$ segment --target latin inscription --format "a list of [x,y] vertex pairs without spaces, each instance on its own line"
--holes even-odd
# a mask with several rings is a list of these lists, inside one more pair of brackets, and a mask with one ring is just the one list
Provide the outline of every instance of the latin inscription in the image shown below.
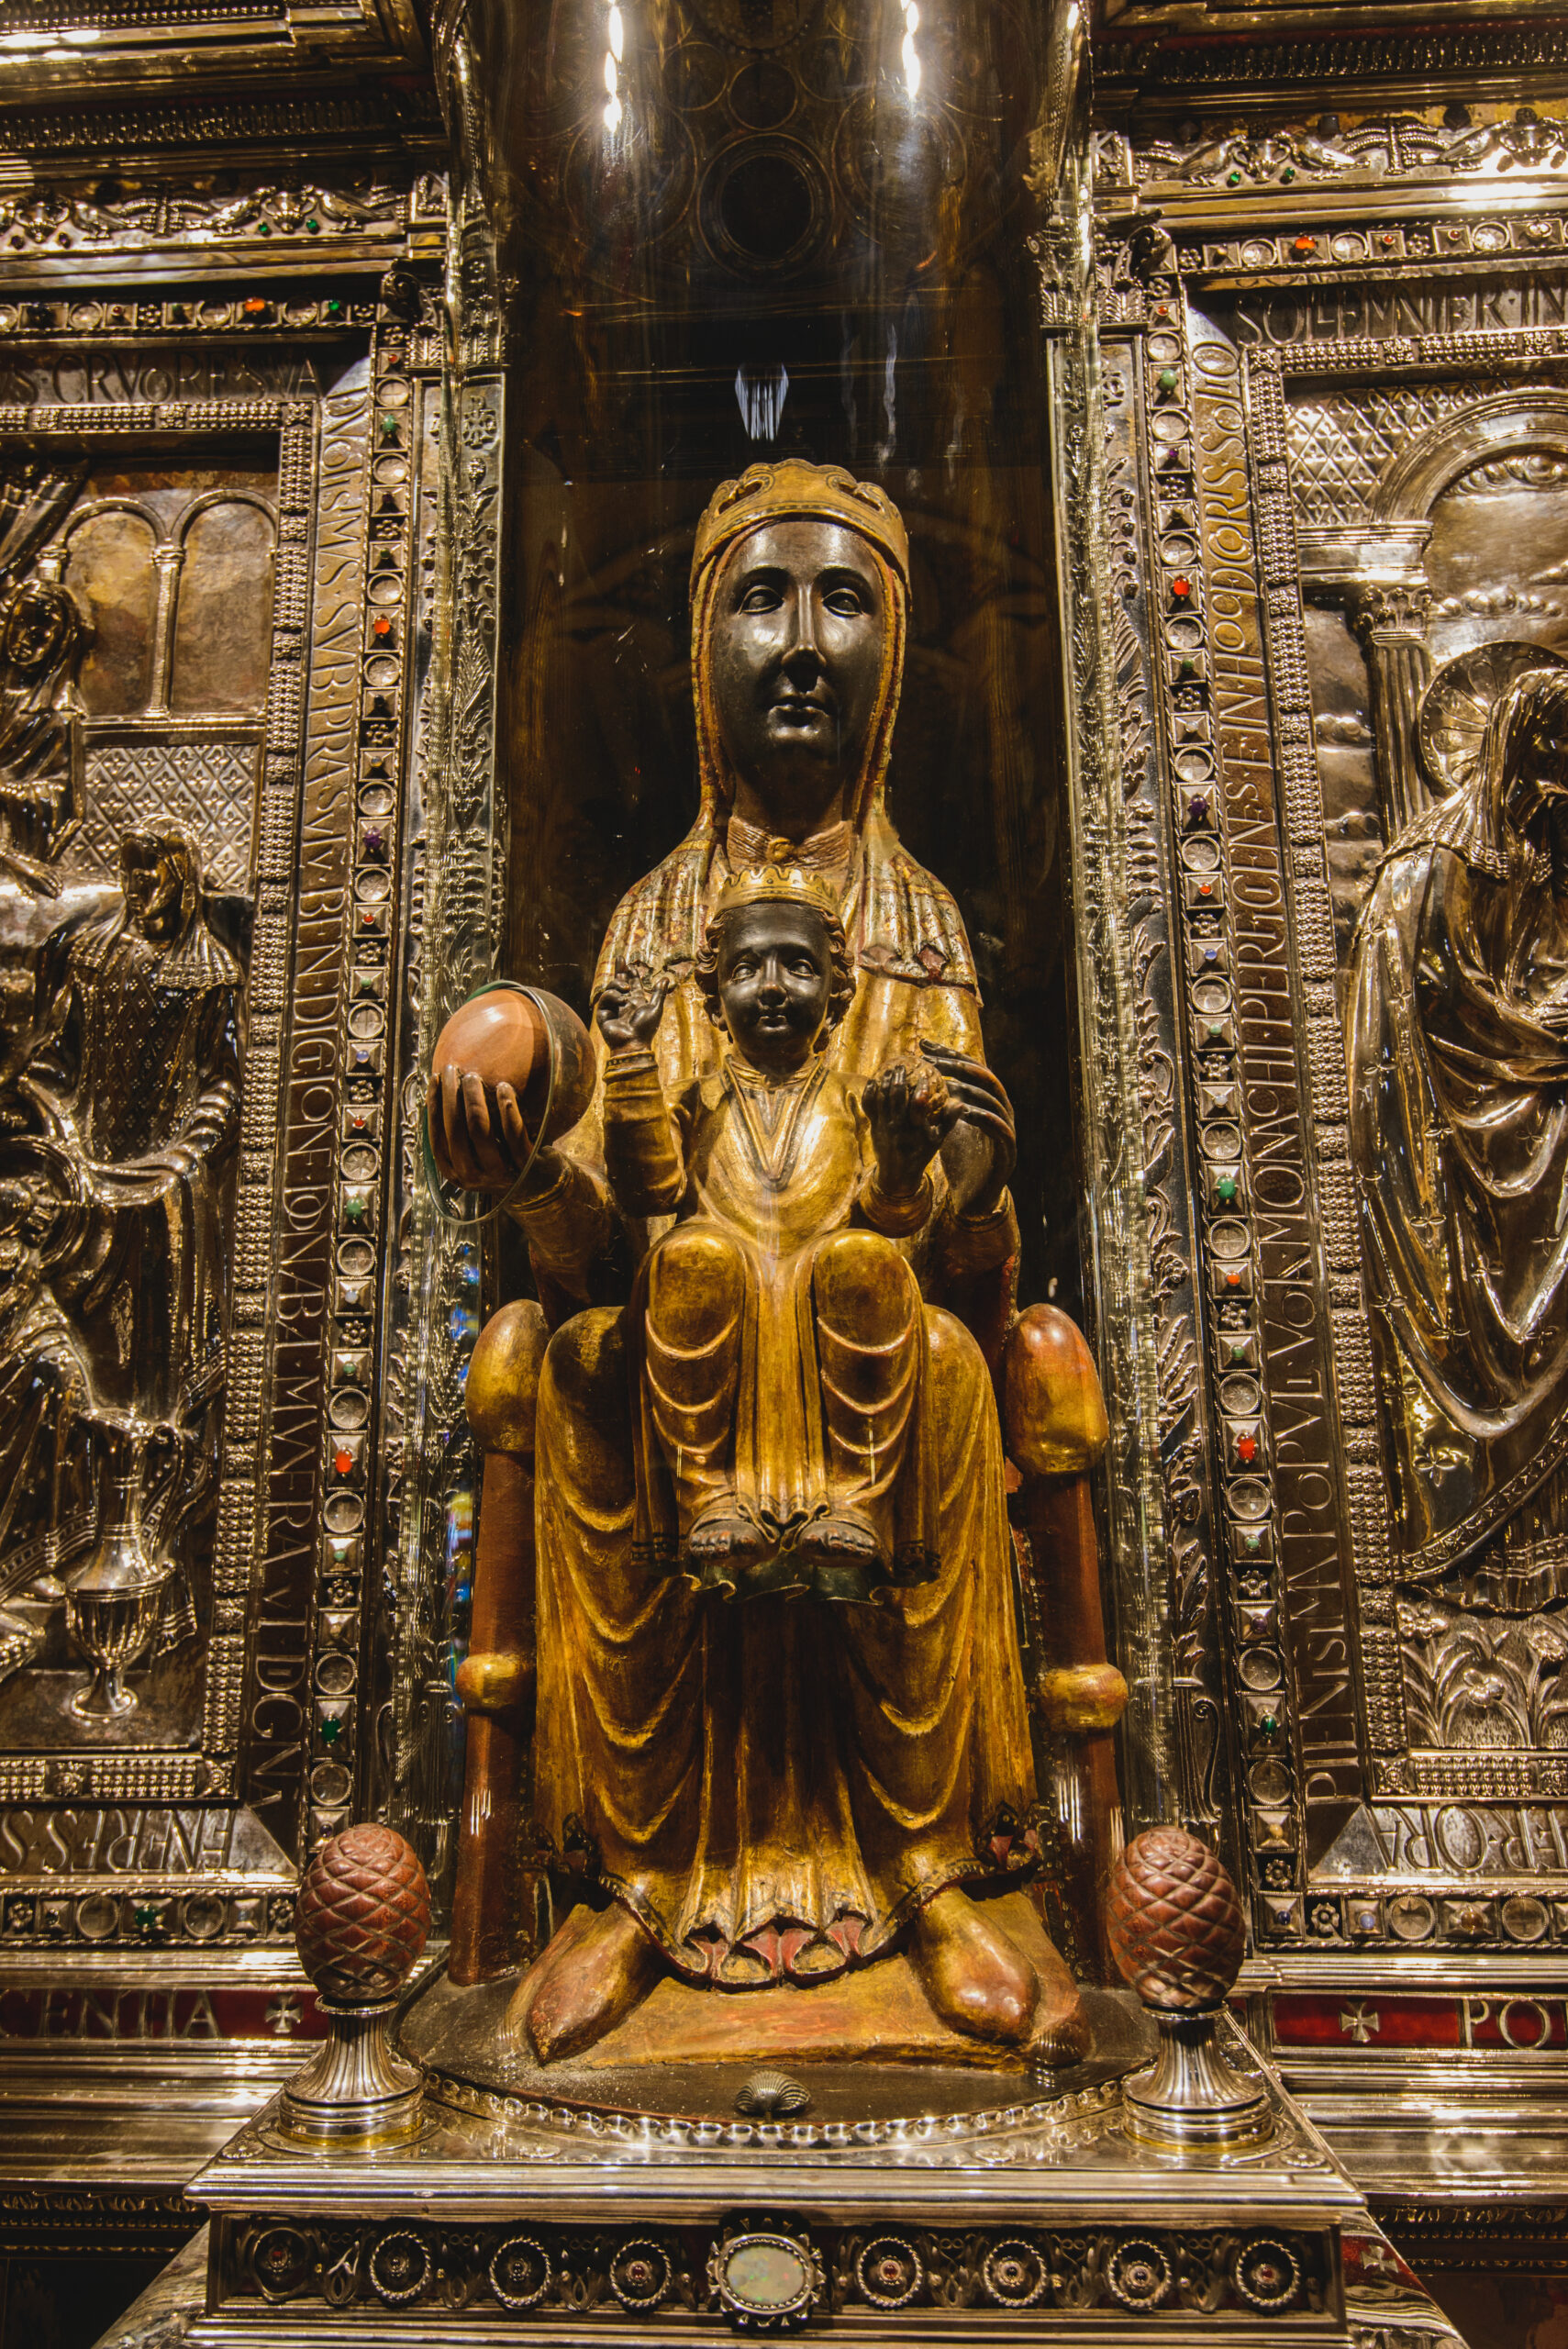
[[284,1217],[276,1284],[272,1403],[267,1472],[267,1539],[253,1666],[254,1692],[248,1733],[247,1798],[287,1853],[297,1850],[299,1782],[309,1727],[308,1631],[321,1506],[321,1419],[340,1071],[339,1053],[360,685],[368,399],[358,388],[325,400],[308,692],[309,720],[297,869],[298,921],[284,1085]]
[[1193,417],[1217,745],[1229,838],[1239,1068],[1246,1116],[1261,1274],[1261,1334],[1273,1437],[1280,1553],[1302,1738],[1306,1805],[1341,1804],[1360,1793],[1360,1770],[1329,1408],[1317,1288],[1318,1235],[1305,1175],[1306,1147],[1262,643],[1261,591],[1251,523],[1247,451],[1236,353],[1227,346],[1199,339],[1195,352]]
[[1532,279],[1513,284],[1462,284],[1443,286],[1351,284],[1248,293],[1238,295],[1231,314],[1238,345],[1287,347],[1309,342],[1351,340],[1390,340],[1492,332],[1511,332],[1568,324],[1568,282]]
[[118,405],[318,394],[340,369],[341,360],[319,360],[302,351],[266,352],[200,348],[151,351],[95,347],[42,351],[6,351],[0,357],[0,404],[33,406],[95,403]]
[[16,1877],[133,1873],[181,1876],[225,1867],[229,1858],[236,1815],[229,1809],[112,1807],[84,1808],[16,1808],[0,1810],[0,1874]]

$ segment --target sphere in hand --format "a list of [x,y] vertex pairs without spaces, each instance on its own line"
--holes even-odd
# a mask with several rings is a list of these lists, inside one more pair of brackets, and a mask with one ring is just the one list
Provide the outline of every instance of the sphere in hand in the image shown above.
[[569,1005],[544,992],[494,985],[459,1008],[440,1030],[431,1060],[431,1101],[446,1067],[478,1076],[484,1087],[494,1132],[501,1130],[496,1089],[504,1082],[514,1088],[530,1147],[558,1141],[581,1120],[594,1099],[595,1064],[590,1033]]
[[538,1132],[550,1087],[550,1035],[543,1014],[531,996],[509,988],[492,988],[459,1007],[439,1034],[432,1059],[432,1074],[438,1081],[447,1065],[480,1077],[493,1115],[495,1111],[496,1088],[502,1082],[512,1085],[530,1136]]
[[300,1888],[295,1933],[301,1964],[323,1998],[334,2006],[369,2003],[393,1997],[410,1975],[427,1941],[430,1923],[430,1899],[425,1874],[417,1854],[403,1836],[384,1826],[370,1823],[350,1827],[328,1842],[311,1862]]
[[1235,1887],[1221,1861],[1205,1843],[1178,1826],[1161,1826],[1143,1831],[1126,1848],[1111,1872],[1106,1896],[1106,1930],[1115,1963],[1146,2005],[1173,2013],[1205,2011],[1219,2005],[1236,1977],[1245,1949],[1244,1922]]

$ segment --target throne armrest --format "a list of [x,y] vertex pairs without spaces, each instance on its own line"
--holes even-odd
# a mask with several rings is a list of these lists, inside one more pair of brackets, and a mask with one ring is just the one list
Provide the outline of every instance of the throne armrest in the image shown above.
[[1018,1482],[1010,1505],[1029,1588],[1026,1608],[1032,1668],[1029,1700],[1042,1736],[1042,1789],[1058,1809],[1067,1868],[1062,1897],[1072,1910],[1080,1949],[1106,1966],[1098,1891],[1123,1842],[1113,1732],[1128,1701],[1126,1680],[1107,1657],[1091,1476],[1110,1433],[1095,1367],[1080,1330],[1064,1312],[1039,1304],[1021,1314],[1006,1338],[999,1382],[1008,1453]]
[[537,1393],[549,1333],[540,1306],[527,1299],[504,1307],[484,1325],[471,1357],[465,1392],[466,1416],[484,1453],[468,1653],[456,1675],[457,1693],[468,1716],[463,1801],[460,1822],[448,1971],[453,1983],[477,1983],[506,1970],[517,1961],[519,1839],[535,1693],[533,1460]]

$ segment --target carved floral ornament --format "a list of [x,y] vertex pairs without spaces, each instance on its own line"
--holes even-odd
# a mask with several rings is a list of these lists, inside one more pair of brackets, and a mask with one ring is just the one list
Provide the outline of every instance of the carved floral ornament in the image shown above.
[[[987,2311],[1049,2310],[1140,2319],[1162,2310],[1275,2317],[1321,2310],[1326,2281],[1318,2242],[1303,2232],[1147,2231],[1089,2227],[949,2232],[830,2231],[820,2243],[795,2220],[716,2235],[700,2261],[684,2238],[629,2230],[623,2234],[567,2227],[464,2234],[411,2224],[340,2226],[261,2217],[244,2223],[234,2247],[242,2296],[273,2304],[318,2299],[331,2308],[438,2306],[447,2314],[569,2310],[696,2317],[723,2312],[739,2332],[790,2330],[811,2316],[918,2308],[984,2318]],[[778,2288],[795,2281],[798,2273],[800,2306],[785,2310]]]
[[1174,139],[1155,140],[1119,160],[1136,182],[1234,190],[1265,187],[1302,191],[1325,185],[1394,180],[1440,183],[1456,174],[1496,179],[1504,184],[1568,171],[1568,124],[1524,106],[1488,120],[1472,120],[1471,109],[1460,104],[1446,110],[1346,118],[1330,110],[1309,121],[1262,128],[1233,122],[1221,125],[1179,124]]
[[99,180],[90,190],[31,190],[0,198],[0,253],[131,249],[195,240],[275,238],[324,244],[350,236],[394,234],[406,224],[410,201],[408,192],[369,179],[356,188],[314,184],[282,185],[263,180],[239,188],[209,183],[205,189],[158,184],[134,186]]

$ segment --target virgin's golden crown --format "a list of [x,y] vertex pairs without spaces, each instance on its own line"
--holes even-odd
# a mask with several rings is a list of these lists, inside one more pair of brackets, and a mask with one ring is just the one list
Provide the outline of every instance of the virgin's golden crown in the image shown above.
[[693,580],[733,541],[766,522],[808,517],[838,522],[870,540],[906,582],[908,575],[908,537],[898,509],[876,483],[858,480],[840,466],[819,466],[790,457],[752,466],[740,478],[720,484],[697,524],[693,562]]

